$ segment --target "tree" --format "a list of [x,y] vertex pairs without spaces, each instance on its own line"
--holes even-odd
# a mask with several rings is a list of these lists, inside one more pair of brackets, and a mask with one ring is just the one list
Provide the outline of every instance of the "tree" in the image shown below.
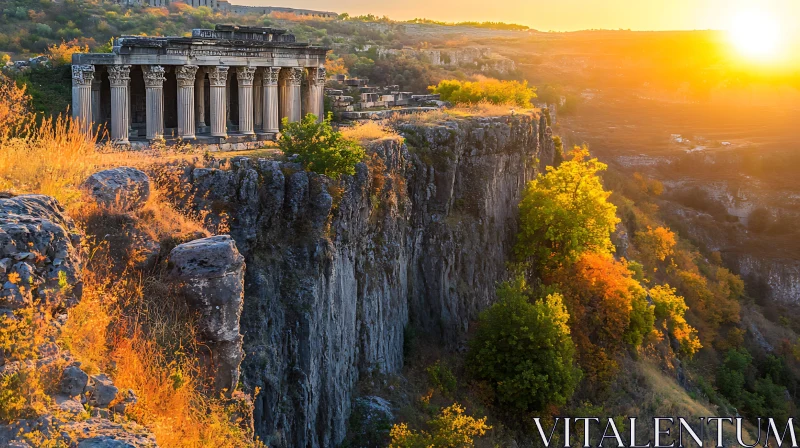
[[638,347],[653,330],[654,320],[653,307],[648,304],[645,290],[632,278],[632,274],[624,261],[616,261],[611,255],[585,252],[574,265],[562,267],[546,280],[555,284],[562,290],[569,315],[574,340],[578,350],[580,364],[590,383],[601,386],[611,380],[616,371],[615,357],[625,346]]
[[520,204],[520,228],[516,250],[517,255],[523,259],[531,259],[541,265],[554,267],[576,261],[584,251],[590,251],[600,254],[610,254],[613,249],[610,236],[619,220],[616,216],[616,207],[608,201],[610,193],[605,191],[598,175],[606,166],[595,158],[589,159],[588,147],[574,147],[571,160],[565,161],[557,168],[547,167],[547,173],[539,176],[528,184]]
[[343,174],[351,175],[355,173],[355,165],[365,157],[364,149],[354,142],[343,138],[342,134],[332,128],[331,123],[332,117],[330,113],[324,121],[319,122],[314,114],[308,114],[299,122],[288,123],[287,117],[283,119],[283,129],[279,143],[279,147],[285,155],[297,155],[298,162],[302,164],[306,170],[313,171],[327,176],[334,179],[338,178]]
[[645,231],[635,231],[634,240],[638,249],[645,261],[649,261],[651,265],[655,265],[659,261],[663,262],[668,257],[673,254],[676,243],[675,234],[666,227],[659,226],[654,229],[649,225]]
[[464,415],[464,408],[457,403],[443,409],[438,416],[428,421],[431,431],[411,431],[405,423],[400,423],[393,426],[390,431],[391,440],[389,448],[469,448],[474,447],[474,439],[485,434],[492,427],[486,424],[487,417],[477,419],[468,415]]
[[552,294],[531,304],[524,281],[521,277],[514,281],[503,283],[497,291],[499,301],[480,315],[478,331],[470,342],[469,364],[475,377],[488,381],[496,393],[499,401],[520,411],[542,410],[552,405],[561,406],[571,397],[582,374],[574,363],[575,350],[568,325],[569,317],[559,294]]
[[655,319],[665,324],[668,331],[678,342],[680,346],[680,353],[685,356],[691,358],[702,346],[697,336],[697,331],[687,323],[684,317],[685,313],[688,309],[685,303],[684,298],[676,294],[676,290],[668,285],[658,285],[648,291],[654,306]]

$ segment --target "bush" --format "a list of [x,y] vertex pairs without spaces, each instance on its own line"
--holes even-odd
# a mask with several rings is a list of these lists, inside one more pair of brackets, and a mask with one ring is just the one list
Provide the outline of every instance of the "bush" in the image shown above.
[[522,82],[514,81],[502,81],[495,79],[485,79],[478,81],[442,80],[438,85],[427,87],[432,93],[441,95],[442,100],[454,103],[469,104],[475,104],[483,101],[487,101],[496,104],[514,105],[526,108],[531,107],[531,100],[536,98],[535,88],[529,87],[526,80]]
[[680,345],[680,350],[681,354],[690,358],[702,347],[697,336],[697,331],[687,323],[684,317],[685,313],[688,309],[682,296],[676,295],[675,290],[667,285],[662,286],[658,285],[648,291],[655,307],[655,317],[657,320],[665,323],[670,334],[677,340]]
[[442,410],[438,416],[428,421],[431,431],[411,431],[405,423],[400,423],[393,426],[390,432],[391,441],[389,448],[427,448],[431,447],[452,448],[469,448],[474,446],[474,439],[485,434],[492,427],[486,424],[486,417],[479,419],[464,414],[464,408],[457,403]]
[[365,156],[363,148],[353,141],[345,139],[341,133],[334,130],[331,124],[332,117],[330,113],[321,123],[314,114],[308,114],[299,122],[289,123],[287,119],[283,119],[283,129],[279,143],[279,147],[286,156],[297,155],[298,162],[302,164],[305,169],[336,179],[345,174],[351,175],[355,173],[355,165],[361,161]]
[[529,301],[524,280],[519,277],[516,281],[503,283],[498,290],[499,301],[480,315],[478,331],[470,342],[468,361],[473,374],[478,378],[490,382],[500,402],[520,411],[543,410],[552,405],[561,406],[571,397],[582,374],[574,363],[575,350],[567,323],[570,318],[559,294],[552,294],[533,303]]

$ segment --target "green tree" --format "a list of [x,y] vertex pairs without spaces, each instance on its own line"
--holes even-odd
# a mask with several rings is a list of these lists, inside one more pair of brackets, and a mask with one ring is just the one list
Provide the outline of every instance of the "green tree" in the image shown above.
[[334,130],[331,125],[332,115],[328,114],[327,118],[319,123],[317,116],[313,114],[308,114],[299,122],[288,123],[287,117],[283,119],[283,129],[279,143],[279,147],[286,156],[297,155],[298,162],[307,170],[322,174],[334,179],[338,178],[344,174],[351,175],[355,173],[355,167],[365,156],[364,149],[355,142],[345,139],[340,132]]
[[584,251],[590,251],[600,254],[610,254],[613,250],[610,235],[619,221],[616,215],[616,207],[607,200],[611,193],[604,190],[598,173],[608,167],[595,158],[589,159],[588,147],[574,147],[571,160],[565,161],[557,168],[547,167],[547,174],[541,174],[528,184],[520,204],[520,228],[516,250],[518,256],[523,259],[530,259],[544,266],[555,266],[576,261]]
[[521,411],[542,410],[551,405],[561,406],[571,397],[581,376],[581,370],[574,365],[575,349],[567,322],[569,317],[560,295],[555,293],[531,303],[527,293],[524,279],[520,277],[513,281],[504,283],[497,290],[499,301],[480,315],[478,331],[470,342],[468,362],[475,377],[488,381],[495,391],[500,402]]

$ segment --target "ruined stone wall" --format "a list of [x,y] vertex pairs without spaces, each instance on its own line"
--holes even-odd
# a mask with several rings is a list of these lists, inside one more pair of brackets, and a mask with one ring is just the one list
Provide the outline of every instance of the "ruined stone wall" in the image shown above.
[[241,322],[246,357],[242,365],[245,387],[262,389],[255,402],[255,430],[269,446],[300,447],[334,446],[344,438],[357,380],[366,371],[400,372],[403,361],[404,329],[410,325],[430,339],[453,345],[462,341],[470,321],[493,301],[496,282],[504,278],[516,228],[517,205],[524,187],[553,156],[553,145],[542,119],[524,115],[511,117],[466,119],[437,125],[403,126],[406,142],[391,139],[373,143],[370,152],[376,154],[369,163],[358,164],[355,176],[345,178],[342,191],[331,186],[329,180],[291,163],[235,158],[230,169],[197,168],[183,173],[194,189],[195,206],[230,215],[231,233],[246,261],[244,309]]

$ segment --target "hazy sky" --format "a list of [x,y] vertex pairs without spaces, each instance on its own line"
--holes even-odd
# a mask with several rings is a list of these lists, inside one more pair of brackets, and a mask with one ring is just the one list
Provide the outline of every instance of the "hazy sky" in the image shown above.
[[606,29],[663,30],[686,29],[728,29],[734,15],[753,9],[764,10],[781,22],[786,33],[800,26],[800,0],[560,0],[389,0],[229,0],[237,4],[276,6],[316,9],[338,12],[347,12],[353,15],[372,13],[379,16],[386,15],[393,19],[401,20],[419,17],[448,21],[500,21],[524,24],[536,29],[562,31],[599,28]]

